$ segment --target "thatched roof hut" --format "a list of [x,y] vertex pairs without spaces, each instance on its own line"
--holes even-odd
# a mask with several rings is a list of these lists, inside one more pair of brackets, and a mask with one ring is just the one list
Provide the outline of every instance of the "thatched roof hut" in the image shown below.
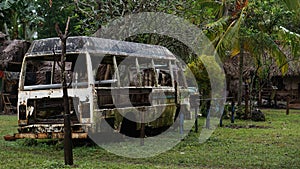
[[[229,91],[229,96],[237,97],[239,81],[239,56],[236,56],[225,60],[223,64],[225,73],[226,75],[227,87],[228,93]],[[243,82],[244,80],[250,78],[251,73],[255,71],[255,64],[253,60],[250,56],[249,54],[244,54],[244,58],[243,75]]]
[[30,45],[31,44],[27,41],[23,40],[14,40],[12,41],[6,41],[3,43],[2,50],[0,48],[0,70],[4,70],[18,72],[20,71],[22,61],[24,56]]
[[6,35],[1,32],[0,33],[0,95],[1,93],[0,100],[0,111],[5,107],[5,103],[2,102],[4,94],[9,94],[8,97],[14,106],[16,106],[17,100],[17,92],[19,76],[19,73],[21,69],[22,60],[30,45],[31,44],[27,41],[21,40],[14,40],[10,41],[6,39],[7,35]]
[[[282,74],[280,67],[276,64],[274,59],[270,58],[266,58],[267,63],[262,66],[266,66],[265,69],[269,69],[267,76],[264,80],[265,80],[262,87],[261,91],[256,92],[262,92],[263,98],[265,94],[268,98],[275,89],[277,94],[277,99],[281,100],[285,100],[288,95],[292,96],[292,99],[300,99],[300,58],[292,58],[290,54],[287,59],[288,69],[286,73]],[[239,56],[237,56],[232,58],[228,59],[223,63],[226,76],[227,84],[227,88],[230,96],[237,97],[237,93],[239,82]],[[245,53],[244,56],[243,83],[248,79],[252,78],[257,68],[255,61],[249,54]]]
[[277,86],[278,90],[277,92],[279,96],[282,96],[279,98],[283,98],[289,95],[293,98],[291,99],[300,99],[300,59],[298,58],[294,59],[289,59],[288,64],[288,71],[284,74],[280,73],[282,72],[277,68],[278,69],[273,69],[272,74],[271,73],[273,85]]
[[0,32],[0,40],[6,40],[7,35],[2,32]]
[[[223,64],[225,72],[225,74],[234,79],[238,79],[239,77],[239,56],[236,56],[225,60],[225,62]],[[243,73],[243,77],[245,77],[245,78],[249,76],[251,72],[255,71],[255,64],[253,59],[249,54],[245,54],[244,59]]]

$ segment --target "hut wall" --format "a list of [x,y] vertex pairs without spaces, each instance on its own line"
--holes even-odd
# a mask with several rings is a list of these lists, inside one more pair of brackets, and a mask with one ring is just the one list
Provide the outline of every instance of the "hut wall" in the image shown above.
[[288,78],[284,78],[283,82],[285,86],[285,90],[298,90],[298,85],[300,82],[300,78],[298,77],[286,77]]

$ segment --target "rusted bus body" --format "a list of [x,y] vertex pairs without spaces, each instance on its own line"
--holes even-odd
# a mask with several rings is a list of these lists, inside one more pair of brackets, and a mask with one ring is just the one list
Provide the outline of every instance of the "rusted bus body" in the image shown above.
[[[182,67],[173,54],[164,47],[89,37],[69,37],[67,43],[67,54],[66,63],[69,103],[71,111],[72,138],[87,138],[87,133],[110,132],[120,132],[131,136],[138,136],[138,132],[142,130],[142,125],[146,126],[146,134],[150,136],[153,130],[162,130],[172,125],[180,112],[189,114],[189,95],[186,82],[183,73]],[[18,115],[19,133],[15,135],[20,138],[61,138],[63,131],[63,95],[60,82],[60,47],[58,38],[51,38],[42,40],[34,41],[24,58],[19,86],[18,103]],[[132,118],[135,122],[132,128]]]

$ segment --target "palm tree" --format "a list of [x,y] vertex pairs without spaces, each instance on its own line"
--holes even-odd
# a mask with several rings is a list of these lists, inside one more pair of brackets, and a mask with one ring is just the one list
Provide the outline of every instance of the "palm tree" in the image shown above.
[[[238,112],[241,112],[242,91],[243,81],[243,64],[244,52],[249,53],[254,59],[256,64],[257,70],[256,74],[263,64],[263,59],[265,55],[275,60],[275,62],[284,74],[287,71],[286,56],[272,38],[268,30],[258,29],[254,31],[248,29],[248,19],[251,13],[249,6],[248,0],[236,0],[233,6],[228,6],[226,1],[222,0],[221,5],[218,6],[216,11],[223,11],[222,15],[218,14],[218,19],[214,22],[207,24],[206,27],[210,30],[209,35],[216,47],[216,50],[219,56],[224,59],[227,58],[239,56],[239,78],[238,101]],[[248,108],[246,108],[246,117],[248,114]],[[213,3],[212,1],[209,2]],[[232,10],[229,12],[227,11]]]

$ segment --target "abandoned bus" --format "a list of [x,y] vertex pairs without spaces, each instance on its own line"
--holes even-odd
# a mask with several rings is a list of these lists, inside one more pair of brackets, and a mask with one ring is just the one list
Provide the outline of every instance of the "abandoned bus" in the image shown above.
[[[173,125],[179,113],[184,113],[185,117],[189,117],[189,98],[187,85],[183,70],[183,66],[169,50],[160,46],[112,40],[92,37],[68,37],[67,42],[67,50],[65,62],[65,69],[67,73],[68,93],[71,116],[72,138],[88,138],[88,133],[103,132],[118,132],[131,137],[139,137],[142,129],[146,136],[154,135]],[[60,58],[61,50],[59,37],[34,41],[25,56],[23,62],[19,84],[18,103],[18,132],[14,137],[19,138],[63,138],[63,120],[64,114],[63,95],[61,81],[61,67]]]

